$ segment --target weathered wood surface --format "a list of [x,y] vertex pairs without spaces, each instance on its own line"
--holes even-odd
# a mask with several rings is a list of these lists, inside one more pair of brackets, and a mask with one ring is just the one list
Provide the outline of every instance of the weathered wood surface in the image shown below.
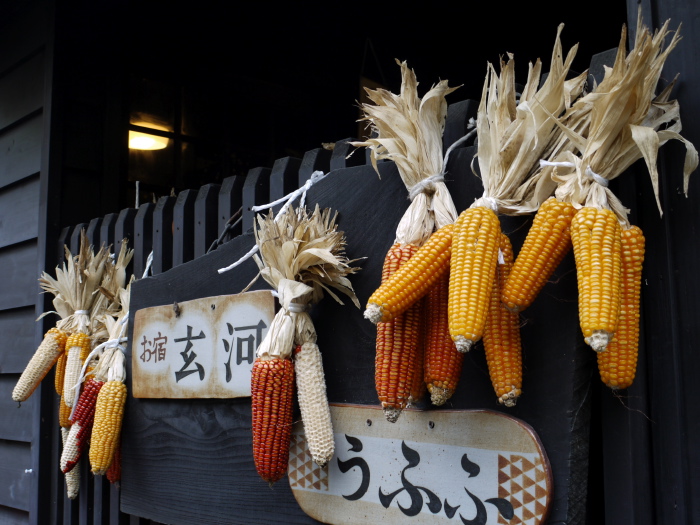
[[0,273],[3,277],[3,289],[0,295],[0,310],[34,305],[40,292],[36,273],[32,270],[36,267],[37,255],[37,245],[35,241],[29,241],[5,248],[0,251]]
[[0,157],[0,188],[7,185],[39,172],[40,168],[41,137],[42,123],[41,114],[31,118],[18,125],[11,133],[0,135],[0,149],[3,153]]
[[0,492],[0,506],[10,507],[16,509],[27,511],[32,507],[31,494],[31,486],[35,481],[36,473],[32,470],[31,448],[29,443],[0,440],[0,456],[3,460],[0,464],[0,478],[4,481],[3,488]]
[[13,102],[0,105],[0,130],[15,123],[40,109],[43,103],[44,75],[44,61],[45,57],[43,53],[38,53],[0,78],[0,100]]
[[21,373],[31,358],[35,349],[34,347],[35,313],[33,304],[32,306],[14,309],[10,310],[0,311],[0,332],[6,340],[12,344],[14,351],[0,352],[0,374],[5,373]]
[[[258,478],[252,462],[249,400],[215,401],[140,400],[128,398],[124,432],[122,511],[167,523],[188,523],[195,519],[213,523],[249,523],[252,518],[267,523],[313,523],[297,506],[285,479],[270,489]],[[498,405],[489,380],[482,346],[478,345],[465,359],[462,382],[446,409],[499,409],[532,425],[542,441],[552,464],[554,487],[550,523],[582,523],[585,504],[589,418],[591,380],[594,357],[580,336],[577,317],[575,276],[572,257],[567,258],[535,304],[523,314],[524,376],[523,397],[515,408],[506,411]],[[394,164],[381,162],[381,180],[369,165],[336,170],[310,190],[306,202],[339,210],[339,228],[347,234],[347,255],[363,268],[351,278],[362,305],[378,284],[384,255],[394,240],[395,229],[409,201]],[[363,318],[361,310],[326,299],[312,310],[326,372],[329,399],[334,403],[378,404],[374,383],[374,351],[375,327]],[[236,260],[252,246],[253,236],[249,234],[237,237],[206,256],[134,284],[132,293],[131,314],[139,309],[223,293],[238,293],[255,276],[256,266],[249,260],[234,271],[219,275],[216,270]],[[461,211],[482,193],[479,180],[470,173],[473,148],[463,147],[454,151],[448,171],[448,184]],[[530,218],[503,218],[502,225],[518,250],[529,226]],[[260,279],[252,289],[267,288]]]

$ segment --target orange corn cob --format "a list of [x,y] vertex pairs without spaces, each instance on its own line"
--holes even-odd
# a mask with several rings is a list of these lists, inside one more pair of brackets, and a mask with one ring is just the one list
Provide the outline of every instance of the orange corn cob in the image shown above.
[[289,453],[293,415],[294,368],[291,360],[274,358],[270,359],[257,358],[253,365],[251,381],[253,452],[256,469],[261,478],[271,484],[282,478],[288,470]]
[[104,382],[95,380],[91,378],[87,380],[71,419],[72,424],[68,438],[61,457],[61,470],[65,473],[69,471],[77,465],[78,461],[87,445],[93,425],[97,398],[100,390]]
[[493,284],[489,310],[483,337],[483,343],[490,377],[499,402],[509,407],[514,406],[521,393],[522,379],[522,358],[519,319],[519,315],[509,310],[501,300],[502,288],[507,280],[513,264],[513,253],[510,241],[506,235],[501,232],[499,248],[503,259],[497,266],[496,277]]
[[448,273],[451,249],[453,225],[449,224],[433,233],[425,244],[416,250],[407,263],[402,263],[380,286],[369,298],[365,313],[365,317],[375,323],[389,321],[406,310],[421,298],[426,295],[438,280]]
[[63,387],[65,371],[66,357],[66,353],[64,350],[60,355],[56,363],[55,370],[54,384],[55,388],[57,394],[61,395],[63,392]]
[[598,352],[603,351],[614,335],[617,325],[620,309],[621,249],[621,229],[617,217],[611,210],[589,207],[584,207],[572,218],[571,233],[577,272],[579,299],[579,319],[585,342]]
[[493,281],[495,277],[500,229],[499,219],[491,209],[480,206],[468,209],[461,213],[456,222],[453,234],[452,255],[450,266],[449,303],[449,320],[450,332],[458,350],[462,352],[468,351],[474,343],[481,339],[486,319]]
[[[422,322],[422,302],[419,301],[391,321],[377,324],[377,331],[375,365],[375,381],[378,397],[388,421],[395,422],[404,408],[415,401],[417,377],[422,381],[423,349],[421,334]],[[390,249],[385,258],[382,274],[382,282],[388,280],[417,250],[416,245],[402,245],[396,244]]]
[[59,404],[59,424],[62,428],[69,429],[72,424],[70,420],[71,408],[65,403],[63,394],[62,396],[61,394]]
[[522,311],[532,303],[551,276],[571,247],[570,225],[576,210],[572,204],[563,202],[551,196],[540,207],[535,215],[534,220],[503,289],[502,300],[509,309],[516,312]]
[[621,243],[622,251],[622,267],[621,306],[617,329],[613,338],[604,352],[598,353],[598,365],[601,378],[606,385],[614,389],[626,389],[632,384],[636,374],[639,332],[640,302],[640,292],[645,246],[645,239],[640,228],[633,226],[626,230],[622,231]]
[[12,395],[12,399],[17,402],[26,401],[38,386],[46,375],[54,365],[64,350],[67,335],[57,328],[53,328],[47,331],[41,343],[25,368],[13,390]]
[[442,405],[453,395],[461,376],[464,354],[458,351],[449,333],[448,314],[449,273],[440,279],[429,293],[426,299],[426,312],[425,316],[427,320],[424,365],[425,363],[424,380],[431,395],[431,402],[438,406]]
[[94,415],[94,420],[91,439],[89,456],[92,473],[99,475],[104,474],[111,464],[120,434],[127,391],[126,386],[122,381],[116,380],[105,381],[101,387],[97,396]]

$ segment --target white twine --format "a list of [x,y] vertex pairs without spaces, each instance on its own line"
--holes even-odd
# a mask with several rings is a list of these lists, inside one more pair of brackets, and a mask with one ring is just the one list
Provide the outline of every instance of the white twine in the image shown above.
[[[609,181],[603,177],[593,172],[589,164],[584,172],[586,176],[587,176],[603,187],[608,187]],[[544,160],[540,160],[540,166],[543,167],[547,166],[560,167],[565,167],[574,168],[575,164],[567,161],[563,162],[553,162]]]
[[[454,142],[453,144],[448,147],[444,156],[442,166],[442,172],[423,179],[410,188],[408,198],[412,201],[421,193],[435,193],[435,183],[444,182],[444,178],[450,154],[460,145],[476,133],[476,128]],[[471,118],[468,127],[473,127],[472,119]]]
[[297,303],[294,303],[293,302],[288,305],[287,310],[292,313],[303,313],[309,310],[309,305],[305,304]]
[[146,278],[147,277],[149,272],[150,272],[154,257],[154,251],[152,250],[147,258],[146,267],[142,276],[142,278]]
[[[268,204],[251,207],[251,211],[256,212],[271,208],[285,201],[285,204],[275,216],[275,223],[283,215],[287,212],[296,198],[301,194],[300,207],[304,206],[307,191],[316,183],[328,175],[319,170],[313,172],[311,176],[302,187],[275,201]],[[217,273],[221,274],[238,266],[258,252],[258,247],[256,243],[249,251],[238,260],[227,267],[219,269]]]
[[89,310],[78,310],[74,311],[75,316],[76,315],[89,315]]
[[485,195],[475,200],[471,207],[480,207],[478,206],[485,207],[491,209],[494,213],[499,214],[499,209],[498,200],[492,197],[490,197]]
[[592,170],[589,165],[585,170],[585,174],[590,178],[594,180],[595,182],[604,187],[608,187],[608,180],[592,171]]
[[126,349],[121,344],[129,340],[124,334],[127,327],[127,324],[129,313],[127,312],[119,324],[122,325],[119,336],[115,339],[111,339],[102,343],[93,349],[85,360],[81,369],[77,383],[68,389],[71,390],[75,390],[73,407],[70,414],[69,419],[73,419],[74,412],[77,408],[80,395],[80,385],[85,381],[87,368],[92,360],[97,356],[102,354],[106,348],[119,348],[123,353]]
[[550,166],[555,167],[567,167],[574,168],[575,164],[571,162],[566,161],[564,162],[554,162],[541,159],[539,160],[540,167]]

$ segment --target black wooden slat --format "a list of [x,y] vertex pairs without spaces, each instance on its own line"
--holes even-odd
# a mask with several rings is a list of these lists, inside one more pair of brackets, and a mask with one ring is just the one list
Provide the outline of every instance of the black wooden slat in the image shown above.
[[33,305],[29,307],[0,311],[0,333],[5,341],[10,342],[14,351],[0,351],[0,373],[21,373],[34,353],[35,310]]
[[114,247],[115,239],[116,239],[115,234],[116,225],[118,217],[118,213],[109,213],[103,217],[102,222],[100,229],[100,242],[108,247],[110,246]]
[[[269,201],[273,202],[297,189],[299,174],[299,170],[301,166],[301,159],[293,157],[286,157],[281,159],[275,160],[270,176]],[[280,204],[272,208],[275,213],[284,205]]]
[[0,157],[0,188],[40,171],[41,148],[42,138],[42,115],[37,115],[4,134],[0,135],[0,149],[3,153]]
[[62,266],[65,259],[65,248],[69,243],[72,230],[72,227],[69,226],[62,229],[58,237],[57,242],[56,248],[57,252],[57,265]]
[[4,525],[27,525],[29,522],[29,513],[19,510],[3,506],[0,506],[0,522]]
[[86,230],[86,234],[91,245],[95,247],[96,250],[101,247],[102,241],[100,237],[102,221],[103,221],[102,217],[98,217],[93,219],[89,222]]
[[63,495],[63,525],[83,525],[80,523],[79,502],[80,502],[79,497],[72,500],[68,499],[65,495],[66,493],[65,482],[64,480]]
[[[349,143],[358,140],[350,137],[336,142],[331,154],[330,165],[330,170],[359,166],[365,164],[366,159],[363,151],[354,152],[357,148]],[[348,158],[351,153],[352,155]]]
[[81,236],[81,232],[87,229],[88,224],[84,223],[79,224],[75,225],[70,238],[69,248],[73,256],[78,255],[80,248]]
[[201,187],[195,199],[194,212],[195,229],[194,230],[194,257],[200,257],[206,253],[213,241],[217,239],[219,235],[218,228],[218,209],[219,193],[221,186],[217,184],[208,184]]
[[13,102],[0,105],[0,130],[12,124],[22,118],[41,108],[43,104],[44,74],[44,53],[39,53],[4,76],[0,78],[0,100]]
[[243,205],[242,231],[246,232],[253,227],[253,223],[256,213],[251,210],[253,206],[265,204],[270,202],[269,192],[270,188],[270,177],[271,169],[259,167],[249,170],[247,175],[243,189]]
[[37,280],[39,276],[32,270],[36,268],[37,254],[37,242],[26,242],[21,244],[0,249],[0,274],[3,278],[2,291],[0,295],[0,310],[22,307],[35,304],[40,290]]
[[153,220],[153,244],[154,258],[152,266],[152,273],[157,274],[169,270],[173,264],[173,211],[176,197],[161,197],[157,202]]
[[106,476],[94,476],[93,483],[93,515],[92,519],[94,525],[109,525],[109,482],[106,478]]
[[153,248],[153,216],[156,205],[151,202],[140,205],[134,221],[134,245],[133,268],[134,274],[137,278],[141,278],[146,267],[148,257]]
[[0,31],[0,48],[3,52],[0,56],[0,75],[4,74],[7,70],[31,55],[46,43],[49,25],[49,11],[43,3],[37,2],[28,5],[11,18],[2,20],[2,31]]
[[173,266],[177,266],[194,259],[194,206],[197,194],[196,190],[184,190],[178,194],[173,211]]
[[[245,177],[239,176],[232,176],[224,179],[222,183],[219,195],[219,215],[218,230],[220,234],[223,231],[227,222],[242,206],[242,194]],[[231,229],[229,234],[224,238],[224,242],[233,238],[242,232],[240,223]]]
[[81,459],[79,463],[75,468],[80,468],[80,489],[78,498],[79,504],[79,521],[81,525],[92,525],[93,511],[93,495],[94,477],[90,470],[89,458],[85,454]]
[[311,176],[314,171],[322,171],[326,174],[330,169],[331,151],[321,148],[316,148],[305,153],[303,157],[301,166],[299,170],[299,176],[298,187],[302,186]]
[[12,400],[12,392],[19,378],[19,374],[4,374],[0,376],[0,411],[3,415],[3,423],[0,427],[0,440],[5,439],[26,442],[31,442],[34,437],[35,431],[33,424],[32,413],[35,408],[34,406],[38,399],[38,395],[33,395],[19,405]]
[[120,510],[120,489],[118,484],[110,484],[110,494],[109,501],[110,503],[108,517],[109,515],[109,525],[128,525],[129,521],[129,516]]
[[39,176],[33,176],[0,191],[0,247],[38,237],[38,215],[36,211],[39,204]]
[[35,482],[36,476],[32,468],[30,444],[11,441],[0,440],[0,478],[3,482],[3,490],[0,490],[0,505],[26,511],[30,509],[32,504],[30,500],[31,484]]
[[[113,249],[114,254],[118,254],[122,247],[122,243],[126,241],[126,246],[130,249],[134,249],[134,223],[137,210],[132,208],[128,208],[120,211],[115,226],[115,241]],[[127,279],[133,271],[133,258],[127,266]]]

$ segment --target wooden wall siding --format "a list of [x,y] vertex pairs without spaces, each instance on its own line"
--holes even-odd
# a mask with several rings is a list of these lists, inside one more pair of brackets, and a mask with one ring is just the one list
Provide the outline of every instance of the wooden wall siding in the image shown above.
[[0,505],[28,512],[33,506],[31,499],[31,484],[35,481],[36,473],[32,466],[31,451],[28,443],[0,439],[0,455],[3,459],[0,463],[0,478],[3,482],[0,492]]
[[37,210],[39,206],[39,178],[38,174],[26,178],[14,184],[0,189],[0,248],[27,240],[34,239],[38,236],[38,214],[29,212],[29,210]]
[[0,150],[2,154],[0,158],[0,188],[34,174],[39,173],[40,168],[42,127],[43,122],[41,113],[35,115],[19,124],[9,133],[0,134]]
[[[36,315],[34,305],[30,306],[4,310],[0,310],[0,333],[6,342],[5,348],[0,354],[0,374],[11,373],[21,373],[28,362],[30,351],[34,344],[35,336],[34,332]],[[13,347],[16,351],[9,351]]]
[[44,91],[44,65],[45,57],[43,53],[37,53],[28,59],[0,77],[0,100],[13,102],[2,104],[0,108],[0,130],[13,125],[22,119],[42,108]]
[[0,523],[3,523],[5,525],[24,525],[28,524],[28,514],[22,511],[8,507],[0,505]]

